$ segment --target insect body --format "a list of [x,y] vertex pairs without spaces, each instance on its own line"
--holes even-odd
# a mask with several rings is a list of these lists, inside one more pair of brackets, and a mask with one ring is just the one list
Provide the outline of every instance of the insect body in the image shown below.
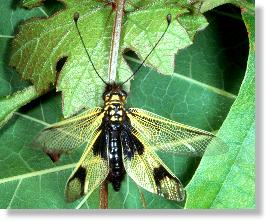
[[[182,201],[185,197],[185,192],[181,183],[178,179],[159,158],[156,152],[160,151],[193,156],[200,156],[205,152],[206,148],[209,144],[213,144],[213,152],[220,152],[221,147],[225,147],[221,141],[211,133],[175,122],[157,115],[148,111],[136,108],[125,109],[127,94],[122,87],[123,84],[106,84],[106,88],[103,94],[104,106],[95,108],[84,112],[76,116],[50,126],[44,129],[37,138],[36,140],[43,148],[53,161],[57,161],[61,154],[70,152],[82,145],[86,145],[85,151],[76,166],[67,182],[66,189],[66,193],[67,201],[71,202],[85,195],[90,195],[103,181],[107,180],[111,182],[115,191],[119,191],[121,183],[126,173],[140,186],[148,191],[164,197],[169,200]],[[78,16],[76,13],[73,19],[77,21]],[[88,52],[86,51],[89,59],[94,67]],[[81,38],[79,30],[76,23],[77,30]],[[170,17],[168,14],[167,18],[169,21]],[[152,50],[154,49],[160,40],[159,40]],[[167,28],[161,38],[165,33]]]
[[103,129],[106,134],[106,142],[108,154],[108,159],[110,167],[110,171],[108,176],[113,185],[114,190],[118,191],[120,188],[120,183],[124,176],[125,172],[123,165],[122,158],[121,135],[123,128],[124,123],[126,119],[126,112],[125,108],[126,92],[122,91],[119,85],[108,85],[106,91],[103,96],[105,104],[104,112],[105,112],[102,124]]
[[182,184],[179,180],[158,157],[156,152],[159,151],[196,156],[201,156],[204,152],[208,144],[213,141],[217,145],[222,145],[219,139],[211,133],[184,125],[159,116],[150,112],[136,108],[125,109],[126,99],[127,95],[120,85],[114,84],[107,86],[103,95],[104,103],[104,108],[96,108],[85,112],[66,120],[55,124],[43,130],[37,138],[37,142],[42,145],[44,150],[55,162],[62,153],[68,153],[85,143],[87,147],[69,179],[66,188],[67,201],[73,201],[81,197],[86,194],[91,194],[106,178],[111,182],[115,191],[120,190],[120,185],[126,173],[140,186],[149,191],[157,194],[171,200],[180,201],[184,200],[185,194]]

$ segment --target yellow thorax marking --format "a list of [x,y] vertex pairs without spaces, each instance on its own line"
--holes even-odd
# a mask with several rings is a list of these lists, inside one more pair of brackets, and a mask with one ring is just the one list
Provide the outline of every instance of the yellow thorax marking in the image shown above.
[[109,114],[112,115],[114,115],[115,114],[115,110],[110,110]]
[[119,95],[112,95],[110,99],[110,101],[120,101]]

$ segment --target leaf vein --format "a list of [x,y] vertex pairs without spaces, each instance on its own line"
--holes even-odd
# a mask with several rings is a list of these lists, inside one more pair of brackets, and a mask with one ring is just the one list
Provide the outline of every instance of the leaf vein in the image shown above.
[[38,176],[45,175],[45,174],[57,172],[65,170],[72,168],[74,168],[76,165],[76,163],[72,163],[74,164],[68,164],[61,166],[59,166],[42,170],[38,171],[31,172],[24,174],[11,177],[0,179],[0,184],[1,184],[14,181],[19,180],[30,178],[36,176]]

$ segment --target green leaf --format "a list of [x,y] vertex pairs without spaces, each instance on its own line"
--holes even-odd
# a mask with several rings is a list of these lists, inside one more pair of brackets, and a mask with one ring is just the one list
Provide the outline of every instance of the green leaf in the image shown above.
[[0,98],[0,107],[1,105],[0,114],[0,126],[5,123],[12,117],[13,113],[17,110],[22,106],[27,104],[30,101],[38,97],[39,96],[34,87],[32,86],[29,87],[24,89],[24,90],[17,92],[11,96],[3,97],[5,98]]
[[1,170],[0,175],[0,196],[1,194],[0,208],[73,208],[75,204],[67,204],[64,200],[64,189],[67,178],[70,174],[71,170],[79,158],[81,151],[76,152],[71,156],[63,156],[62,161],[55,165],[51,161],[43,152],[35,148],[31,144],[34,138],[41,129],[49,123],[59,121],[62,116],[61,112],[59,96],[52,95],[51,98],[44,97],[35,103],[31,103],[26,115],[22,109],[20,113],[16,112],[14,117],[1,129],[0,133],[1,139],[0,146],[1,150],[0,157],[1,161],[0,166]]
[[246,10],[249,14],[253,16],[254,12],[254,8],[255,0],[194,0],[192,1],[198,2],[202,2],[201,9],[200,11],[203,13],[215,8],[221,5],[227,4],[228,3],[233,4]]
[[[49,89],[50,84],[55,85],[58,91],[62,91],[64,106],[63,112],[65,117],[72,115],[83,108],[99,106],[102,102],[97,98],[101,97],[103,89],[103,84],[98,77],[89,63],[77,33],[73,20],[73,13],[80,12],[79,26],[88,50],[98,71],[107,82],[108,78],[108,62],[110,50],[110,44],[114,14],[111,7],[104,2],[94,1],[70,0],[64,2],[64,9],[47,19],[33,19],[20,26],[20,30],[13,42],[12,56],[10,63],[21,74],[22,78],[29,80],[34,84],[38,92],[43,92]],[[123,25],[123,34],[121,44],[117,77],[117,81],[123,81],[131,75],[131,71],[126,62],[122,57],[123,52],[130,49],[136,52],[140,58],[144,59],[167,26],[166,15],[172,13],[173,21],[167,33],[161,43],[147,60],[147,64],[159,71],[160,73],[169,74],[173,73],[174,63],[174,55],[180,49],[192,44],[192,38],[196,31],[204,28],[207,24],[203,16],[198,15],[190,16],[196,18],[194,22],[189,22],[184,19],[181,23],[176,19],[184,16],[188,17],[188,10],[175,5],[172,0],[167,1],[157,0],[152,3],[148,1],[147,2],[133,1],[126,6],[126,10],[134,5],[140,9],[127,11],[127,17]],[[41,1],[24,1],[25,6],[30,7],[36,6]],[[57,63],[66,59],[66,62],[62,70],[58,74]],[[190,32],[186,32],[189,28]]]
[[[246,53],[242,52],[243,45],[238,43],[245,40],[241,38],[223,41],[227,38],[221,35],[217,28],[219,26],[223,33],[232,32],[229,28],[223,29],[217,20],[225,20],[225,17],[217,18],[216,13],[207,15],[210,23],[208,28],[197,35],[193,45],[179,52],[176,57],[175,73],[171,76],[163,76],[149,68],[142,68],[140,72],[132,82],[128,102],[129,106],[141,107],[174,120],[211,131],[219,129],[236,97],[244,71]],[[70,204],[64,203],[64,187],[73,167],[80,157],[83,150],[78,150],[70,155],[64,155],[60,162],[53,164],[47,156],[41,151],[31,148],[30,144],[39,131],[47,124],[57,122],[62,119],[61,101],[60,97],[51,92],[16,112],[14,117],[0,130],[0,193],[1,197],[0,206],[2,208],[99,208],[99,195],[97,189],[86,202],[80,201]],[[126,176],[120,192],[114,192],[109,185],[109,208],[183,208],[183,203],[168,201],[163,198],[147,192],[136,185],[130,178]],[[185,186],[190,181],[200,159],[163,155],[160,156],[169,167],[181,180]],[[184,25],[188,36],[192,37],[189,26],[192,22],[188,13],[183,18],[179,17],[179,22]],[[134,58],[127,57],[132,69],[136,68],[140,62]],[[236,62],[237,66],[231,70],[227,64]],[[225,23],[235,23],[234,19]],[[216,39],[210,46],[211,39]],[[231,52],[231,59],[226,55]],[[99,95],[94,99],[101,99]],[[230,44],[221,44],[223,42]]]
[[231,109],[229,114],[226,119],[218,134],[229,146],[229,152],[212,158],[204,156],[194,176],[187,187],[187,197],[186,208],[255,208],[255,132],[255,41],[255,17],[243,10],[243,16],[249,35],[250,47],[246,74],[238,96]]
[[27,19],[32,16],[44,16],[44,12],[41,8],[37,8],[31,11],[19,8],[16,9],[16,13],[13,13],[15,8],[10,1],[4,1],[0,7],[0,13],[2,17],[0,24],[1,29],[0,34],[0,55],[1,59],[0,64],[0,108],[0,126],[6,123],[12,116],[14,111],[15,111],[32,100],[40,96],[33,87],[29,87],[29,84],[21,79],[20,76],[7,66],[9,55],[8,53],[10,45],[9,39],[10,41],[13,37],[13,33],[16,29],[16,25],[21,21]]

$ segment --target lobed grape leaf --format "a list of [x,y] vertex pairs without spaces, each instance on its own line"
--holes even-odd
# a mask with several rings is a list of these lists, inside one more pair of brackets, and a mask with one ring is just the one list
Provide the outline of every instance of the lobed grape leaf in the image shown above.
[[[65,7],[49,18],[36,18],[28,21],[21,25],[18,33],[12,44],[13,44],[10,63],[19,72],[23,79],[29,80],[35,85],[37,92],[44,92],[48,90],[51,85],[55,85],[58,91],[62,91],[63,99],[63,112],[65,117],[72,115],[85,107],[91,107],[98,106],[103,102],[98,98],[102,96],[103,84],[94,71],[86,56],[73,22],[73,14],[78,11],[80,15],[79,24],[80,29],[88,50],[96,67],[101,76],[108,82],[108,62],[110,50],[110,44],[114,14],[112,7],[104,1],[98,1],[68,0],[63,2]],[[174,57],[178,50],[192,44],[192,38],[195,32],[204,28],[207,24],[204,17],[199,14],[194,16],[194,22],[186,20],[182,20],[183,16],[188,16],[189,10],[183,7],[171,0],[167,1],[158,0],[154,1],[130,1],[126,5],[118,68],[117,69],[117,82],[122,81],[131,75],[131,71],[121,54],[126,50],[133,50],[140,58],[144,59],[167,26],[166,16],[172,13],[173,21],[167,33],[161,43],[151,55],[147,61],[147,64],[157,69],[160,73],[169,74],[173,73],[174,63]],[[24,5],[28,7],[36,7],[42,1],[24,1]],[[64,66],[59,68],[61,62]],[[183,22],[179,22],[180,17]]]

